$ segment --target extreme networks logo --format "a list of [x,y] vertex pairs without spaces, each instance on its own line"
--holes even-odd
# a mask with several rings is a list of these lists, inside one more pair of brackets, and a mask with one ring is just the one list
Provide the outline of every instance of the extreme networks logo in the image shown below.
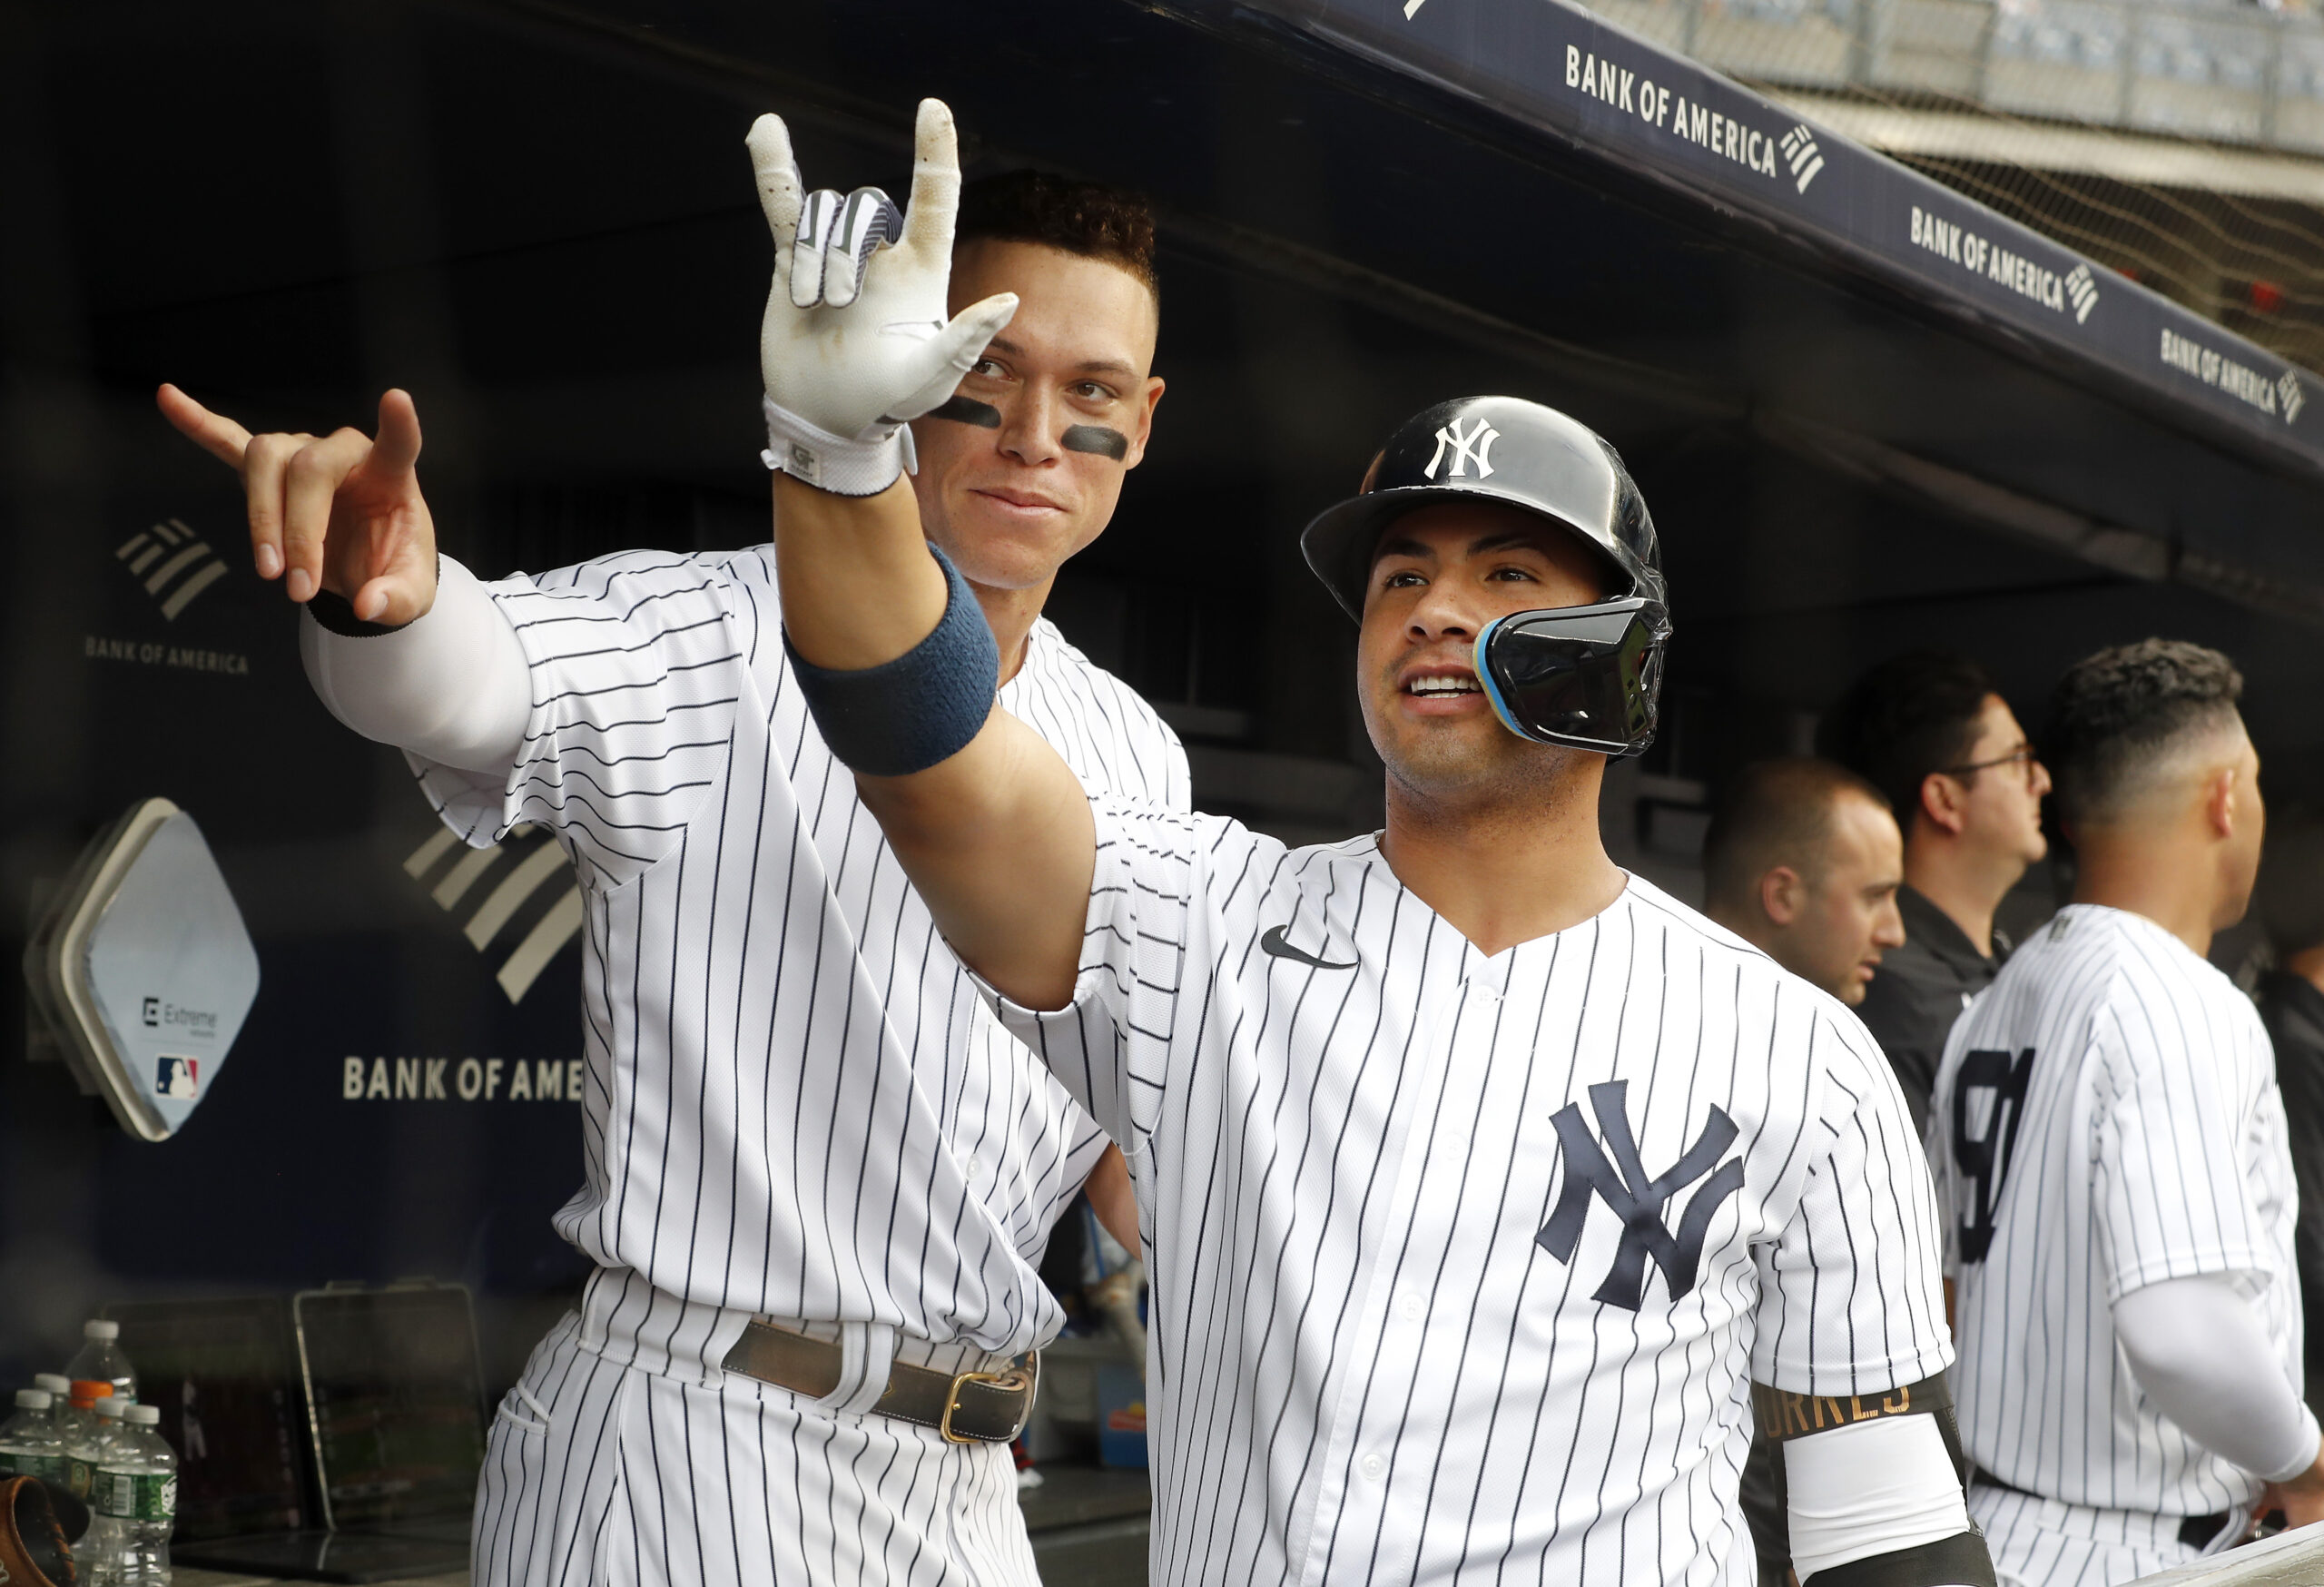
[[142,578],[145,591],[157,599],[163,619],[172,621],[197,597],[228,572],[228,567],[190,527],[173,517],[134,536],[117,548],[115,555],[132,575]]
[[147,995],[142,999],[142,1019],[145,1027],[153,1029],[169,1028],[185,1030],[189,1034],[215,1040],[218,1017],[215,1011],[201,1010],[169,1002],[158,996]]
[[[583,919],[581,893],[563,851],[541,829],[523,824],[511,830],[508,842],[478,849],[460,848],[458,859],[444,864],[458,844],[454,833],[440,828],[402,862],[407,875],[427,886],[431,873],[442,869],[428,892],[434,902],[448,912],[462,907],[481,892],[462,925],[463,934],[479,952],[491,951],[497,938],[515,940],[495,977],[511,1004],[519,1002],[548,963],[578,935]],[[568,884],[560,895],[552,884],[561,878]],[[554,898],[539,908],[536,895]]]

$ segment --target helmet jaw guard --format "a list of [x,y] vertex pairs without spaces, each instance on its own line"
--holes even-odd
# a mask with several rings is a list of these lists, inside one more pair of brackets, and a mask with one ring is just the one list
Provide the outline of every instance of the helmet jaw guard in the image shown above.
[[1519,612],[1488,623],[1474,645],[1474,667],[1494,713],[1511,731],[1529,740],[1622,757],[1641,754],[1654,735],[1664,649],[1672,629],[1660,602],[1637,596],[1592,606]]

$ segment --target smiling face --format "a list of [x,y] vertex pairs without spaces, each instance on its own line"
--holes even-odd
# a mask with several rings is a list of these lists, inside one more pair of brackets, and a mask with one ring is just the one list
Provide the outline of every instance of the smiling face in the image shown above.
[[1020,298],[1015,316],[962,381],[954,402],[937,411],[975,415],[979,422],[931,414],[912,423],[919,468],[912,480],[924,530],[971,582],[990,588],[1045,591],[1061,564],[1102,532],[1117,507],[1125,470],[1140,462],[1164,382],[1150,374],[1157,322],[1155,299],[1144,283],[1118,265],[1036,243],[987,240],[961,245],[954,258],[949,299],[953,313],[996,292],[1013,291]]
[[1396,519],[1382,533],[1366,589],[1358,661],[1362,705],[1372,740],[1393,778],[1417,793],[1443,796],[1485,789],[1512,777],[1531,779],[1585,753],[1534,743],[1511,733],[1493,714],[1474,670],[1477,635],[1494,619],[1515,612],[1589,605],[1603,598],[1608,576],[1599,559],[1575,536],[1529,512],[1484,501],[1462,501],[1422,508]]

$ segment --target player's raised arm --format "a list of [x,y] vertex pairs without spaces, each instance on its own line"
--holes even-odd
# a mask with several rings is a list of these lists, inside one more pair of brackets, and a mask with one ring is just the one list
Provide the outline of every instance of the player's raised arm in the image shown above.
[[1047,743],[994,706],[1000,656],[967,583],[927,546],[913,497],[901,479],[910,443],[905,422],[941,404],[1015,308],[1014,296],[999,294],[946,321],[946,285],[960,180],[950,113],[932,99],[920,105],[911,212],[901,216],[878,190],[806,192],[780,118],[762,116],[748,139],[776,256],[762,342],[783,622],[801,685],[832,752],[857,773],[860,791],[956,952],[1007,996],[1031,1008],[1061,1007],[1071,996],[1094,865],[1093,825],[1080,784]]

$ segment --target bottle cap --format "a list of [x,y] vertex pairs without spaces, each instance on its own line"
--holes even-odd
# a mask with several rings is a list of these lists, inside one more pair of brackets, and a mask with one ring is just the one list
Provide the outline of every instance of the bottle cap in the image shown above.
[[103,1417],[120,1417],[127,1407],[119,1399],[109,1396],[96,1400],[93,1407],[95,1414]]
[[106,1380],[72,1380],[69,1392],[74,1404],[84,1410],[93,1408],[96,1401],[113,1395],[115,1386]]
[[103,1341],[113,1341],[118,1339],[121,1326],[117,1321],[103,1319],[91,1319],[84,1324],[84,1333],[85,1337]]
[[59,1398],[69,1397],[73,1382],[67,1377],[59,1374],[37,1374],[33,1381],[35,1387],[50,1392],[52,1395]]
[[44,1389],[24,1389],[16,1392],[15,1403],[20,1408],[36,1410],[47,1410],[52,1403],[52,1395]]
[[133,1405],[126,1411],[126,1420],[132,1424],[141,1426],[156,1426],[160,1420],[160,1411],[155,1405]]

